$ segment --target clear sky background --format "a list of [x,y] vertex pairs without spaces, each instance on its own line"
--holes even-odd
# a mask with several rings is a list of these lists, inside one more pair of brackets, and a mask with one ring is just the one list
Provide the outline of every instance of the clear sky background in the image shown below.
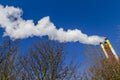
[[[37,22],[37,21],[46,16],[50,16],[51,21],[55,24],[57,28],[63,27],[65,30],[70,29],[79,29],[83,32],[89,35],[97,35],[107,37],[109,38],[115,49],[117,49],[116,44],[117,44],[118,36],[120,36],[118,28],[119,28],[120,22],[120,0],[0,0],[0,4],[5,5],[13,6],[21,8],[23,11],[23,16],[22,16],[25,20],[29,19],[33,19],[36,24]],[[67,43],[66,47],[66,51],[70,54],[67,57],[68,61],[71,57],[75,57],[76,59],[76,61],[84,62],[84,57],[83,53],[85,49],[85,45],[78,42],[70,42],[72,43]],[[21,45],[21,49],[26,50],[32,43],[33,42],[39,38],[34,37],[32,38],[30,38],[22,40]],[[2,36],[3,32],[1,28],[0,33],[0,40],[2,40]]]

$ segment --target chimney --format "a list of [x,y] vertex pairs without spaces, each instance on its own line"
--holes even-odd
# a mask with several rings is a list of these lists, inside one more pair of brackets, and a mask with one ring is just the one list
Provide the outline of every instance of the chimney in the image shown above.
[[112,53],[115,57],[118,61],[118,57],[116,53],[109,40],[106,38],[105,41],[110,49]]
[[100,45],[107,59],[108,58],[112,58],[110,57],[114,56],[116,60],[120,60],[119,59],[117,55],[110,42],[107,38],[106,38],[104,43],[101,42]]
[[108,57],[108,55],[105,48],[103,43],[101,42],[100,41],[100,45],[106,57],[107,59]]

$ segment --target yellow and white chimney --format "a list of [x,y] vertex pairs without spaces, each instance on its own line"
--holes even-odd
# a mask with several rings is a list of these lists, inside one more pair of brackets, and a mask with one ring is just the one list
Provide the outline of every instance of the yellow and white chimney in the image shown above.
[[107,59],[108,57],[107,51],[106,51],[103,43],[101,42],[100,41],[100,45]]
[[110,42],[106,37],[105,41],[110,49],[117,60],[119,60],[118,56],[117,55]]

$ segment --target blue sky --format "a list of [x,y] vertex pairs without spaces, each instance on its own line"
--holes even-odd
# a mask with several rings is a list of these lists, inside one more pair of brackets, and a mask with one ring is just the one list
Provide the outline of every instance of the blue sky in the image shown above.
[[[23,15],[22,17],[27,20],[28,19],[33,19],[36,24],[37,22],[37,21],[43,17],[48,16],[50,16],[51,21],[59,28],[61,27],[65,29],[65,30],[70,29],[75,29],[75,28],[79,29],[83,32],[89,35],[98,35],[108,37],[115,48],[116,49],[118,48],[114,46],[117,44],[118,35],[119,31],[118,30],[120,23],[120,1],[118,0],[0,0],[0,4],[5,5],[13,6],[21,8],[23,11]],[[84,57],[83,53],[85,49],[85,45],[78,42],[75,43],[71,42],[72,43],[67,43],[66,48],[67,52],[69,53],[68,58],[68,60],[72,56],[76,57],[76,60],[82,62],[83,62],[84,58]],[[31,45],[32,42],[38,39],[39,38],[34,37],[32,38],[30,38],[22,40],[21,44],[21,48],[23,46],[27,48]],[[0,33],[1,37],[0,39],[2,40],[2,36],[3,32],[2,29]],[[23,47],[22,49],[24,50]]]

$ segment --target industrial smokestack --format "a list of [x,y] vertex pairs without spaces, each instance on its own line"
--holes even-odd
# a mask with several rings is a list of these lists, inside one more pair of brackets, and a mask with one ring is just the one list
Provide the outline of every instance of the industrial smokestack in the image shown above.
[[117,60],[119,60],[119,59],[116,53],[109,40],[106,38],[105,41],[110,49]]
[[101,41],[100,45],[106,57],[107,58],[111,58],[113,56],[117,59],[115,60],[119,60],[118,56],[117,55],[110,42],[107,38],[106,38],[103,44]]
[[97,45],[101,42],[103,42],[105,37],[101,37],[96,35],[89,36],[86,34],[81,32],[83,31],[76,29],[73,30],[69,29],[66,31],[62,28],[57,29],[55,25],[51,22],[49,16],[43,18],[38,21],[38,24],[35,25],[33,21],[34,20],[25,20],[21,17],[23,12],[22,11],[20,8],[16,8],[12,6],[8,6],[4,7],[5,6],[0,5],[0,27],[5,29],[4,35],[2,36],[8,36],[12,39],[21,39],[30,37],[35,36],[41,37],[44,36],[49,36],[47,37],[51,40],[56,40],[60,42],[75,42],[77,41],[84,44]]
[[106,57],[107,59],[108,57],[108,55],[106,51],[103,43],[101,42],[100,41],[100,45]]

